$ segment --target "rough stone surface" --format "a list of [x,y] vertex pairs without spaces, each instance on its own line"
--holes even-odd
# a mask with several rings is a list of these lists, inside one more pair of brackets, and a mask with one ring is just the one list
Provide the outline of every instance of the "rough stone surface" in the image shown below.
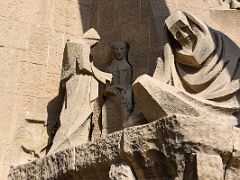
[[209,179],[214,180],[223,180],[223,170],[224,170],[221,157],[218,155],[208,155],[199,153],[199,154],[196,155],[197,173],[197,176],[199,180]]
[[149,122],[164,116],[172,114],[182,114],[191,116],[195,117],[199,117],[214,116],[221,119],[221,115],[224,122],[224,117],[229,118],[229,123],[233,125],[237,125],[239,120],[235,117],[231,114],[237,110],[237,108],[230,108],[222,104],[220,105],[213,102],[202,99],[181,90],[172,86],[170,86],[147,75],[143,75],[138,78],[134,83],[133,88],[134,93],[138,100],[141,104],[141,108],[143,113],[145,117]]
[[109,172],[109,178],[112,180],[136,180],[135,176],[134,175],[130,165],[129,164],[125,162],[121,162],[121,163],[112,164]]
[[234,179],[237,175],[239,168],[235,162],[239,161],[239,156],[234,156],[234,144],[238,144],[238,139],[236,140],[240,132],[235,130],[225,122],[214,119],[183,116],[178,115],[164,118],[148,124],[124,129],[123,131],[116,132],[102,139],[97,140],[95,143],[89,143],[75,147],[75,149],[67,149],[43,158],[38,161],[31,162],[25,165],[19,166],[12,168],[9,175],[9,179],[22,179],[28,175],[26,171],[26,167],[34,167],[32,171],[39,167],[41,171],[37,178],[43,178],[47,179],[56,178],[61,179],[65,177],[72,179],[82,178],[83,179],[93,178],[98,179],[109,179],[109,170],[113,168],[113,164],[125,162],[132,167],[132,173],[138,179],[159,179],[163,178],[170,179],[187,179],[187,177],[199,177],[199,179],[221,179],[225,176],[225,179]]
[[48,156],[44,157],[40,163],[41,171],[41,175],[40,177],[44,179],[57,179],[62,176],[66,174],[70,174],[72,170],[73,172],[75,167],[74,161],[75,155],[74,149],[65,149],[67,150],[63,150],[51,156]]
[[[1,0],[0,19],[1,24],[0,33],[0,63],[1,67],[0,88],[0,171],[1,179],[5,180],[11,165],[17,166],[39,157],[44,157],[49,148],[43,149],[41,147],[52,141],[54,132],[45,131],[54,128],[55,122],[59,120],[61,109],[62,94],[59,88],[64,48],[67,40],[75,36],[80,36],[91,27],[95,28],[101,36],[101,42],[93,49],[94,65],[103,71],[109,64],[111,60],[109,44],[116,41],[127,42],[131,47],[128,53],[128,57],[132,70],[132,82],[136,80],[140,75],[147,74],[159,80],[163,77],[161,72],[163,67],[164,51],[168,39],[166,34],[165,19],[176,10],[186,11],[206,22],[214,31],[224,33],[240,46],[240,14],[238,9],[239,0],[140,0],[33,0]],[[191,171],[192,177],[197,177],[195,169],[191,165],[194,161],[194,151],[185,156],[185,161],[176,165],[166,157],[164,161],[148,161],[151,163],[145,163],[145,155],[140,156],[137,151],[133,153],[136,159],[140,161],[140,165],[136,165],[130,153],[119,150],[113,157],[118,161],[107,163],[107,152],[104,159],[105,165],[101,166],[93,166],[89,163],[92,168],[86,168],[79,174],[75,169],[71,175],[60,175],[59,179],[73,178],[78,179],[100,179],[109,178],[109,171],[112,164],[116,164],[124,159],[134,167],[133,171],[141,179],[151,177],[156,178],[158,172],[154,165],[170,167],[169,170],[159,171],[168,179],[176,174],[175,166],[187,163],[183,176],[178,175],[185,178]],[[223,161],[225,179],[239,179],[238,128],[234,127],[233,152],[231,156],[225,155],[214,148],[214,155],[220,155]],[[95,128],[92,135],[93,144],[98,144],[102,141],[96,141],[101,135],[101,111],[102,99],[94,104],[91,130]],[[27,174],[25,165],[12,169],[10,177],[14,177],[14,173],[21,179],[35,179],[42,159],[33,162],[28,167],[30,174]],[[133,101],[133,114],[130,118],[131,122],[124,127],[146,123],[146,117],[136,115],[142,114],[141,103],[134,96]],[[204,136],[205,140],[199,134],[210,134],[209,129],[207,125],[204,130],[193,129],[198,134],[195,141],[208,141],[209,136]],[[231,121],[228,117],[216,118],[206,116],[201,119],[212,119],[218,122],[226,122]],[[90,131],[86,127],[86,131],[80,131],[73,136],[86,138],[86,134]],[[151,156],[157,159],[167,153],[154,154],[151,150],[146,157]],[[226,51],[230,60],[235,53],[230,53],[232,49],[228,47]],[[222,131],[222,135],[217,136],[218,141],[224,139],[225,132]],[[204,153],[213,155],[207,151],[212,148],[204,147]],[[131,142],[133,147],[140,147],[142,144],[134,146],[135,142]],[[87,151],[88,146],[78,146]],[[210,130],[218,131],[210,124]],[[134,141],[139,142],[143,140],[136,137]],[[111,149],[110,139],[107,148]],[[191,119],[197,119],[202,117],[191,117]],[[200,146],[198,142],[193,148]],[[217,143],[218,149],[222,145]],[[32,148],[34,144],[39,148]],[[156,136],[146,133],[151,137]],[[97,74],[98,70],[92,70]],[[152,138],[146,141],[152,142]],[[140,138],[142,133],[138,133]],[[117,143],[113,146],[118,147]],[[212,143],[211,147],[216,145]],[[57,165],[53,167],[58,169]],[[177,169],[181,171],[182,167]],[[120,161],[117,157],[121,157]]]
[[239,135],[240,131],[239,129],[234,127],[233,130],[233,136],[234,142],[232,156],[229,161],[227,165],[227,169],[225,175],[225,179],[238,179],[240,175],[240,171],[238,170],[240,163],[240,139],[239,141],[240,136]]
[[[46,133],[41,134],[40,130],[47,132],[41,122],[39,125],[27,122],[25,118],[39,121],[43,121],[47,125],[47,119],[54,119],[57,115],[57,111],[59,82],[62,64],[64,46],[68,38],[77,35],[82,35],[89,27],[89,21],[91,0],[87,1],[83,0],[79,1],[62,0],[58,1],[50,0],[38,0],[34,1],[24,0],[11,0],[9,1],[1,1],[0,20],[2,26],[0,30],[1,38],[0,37],[1,74],[0,81],[1,85],[0,90],[0,117],[1,121],[0,126],[1,135],[0,142],[0,171],[1,179],[6,180],[10,166],[24,163],[33,158],[32,155],[24,152],[21,146],[27,138],[23,136],[27,131],[22,134],[24,128],[31,126],[39,127],[39,131],[34,138],[41,139],[48,142],[48,137]],[[44,151],[40,156],[46,155]]]

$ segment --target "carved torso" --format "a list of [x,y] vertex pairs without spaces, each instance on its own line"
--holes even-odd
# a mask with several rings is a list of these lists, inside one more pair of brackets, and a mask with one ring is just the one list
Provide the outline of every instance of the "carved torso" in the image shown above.
[[120,60],[122,61],[115,60],[107,67],[106,71],[113,74],[113,79],[111,85],[112,86],[117,87],[121,87],[119,88],[125,89],[129,88],[130,85],[131,87],[131,68],[126,59]]

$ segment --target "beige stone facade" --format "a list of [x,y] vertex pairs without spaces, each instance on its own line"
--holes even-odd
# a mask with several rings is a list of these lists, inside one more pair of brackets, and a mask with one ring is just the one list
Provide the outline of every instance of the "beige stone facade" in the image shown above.
[[[94,65],[102,71],[111,63],[110,49],[109,45],[113,42],[121,41],[129,43],[130,47],[128,54],[128,59],[132,69],[132,83],[141,75],[146,74],[154,77],[159,80],[161,79],[160,69],[163,62],[156,59],[163,56],[164,46],[167,40],[164,22],[167,17],[176,10],[183,10],[195,15],[205,22],[211,27],[222,32],[227,35],[236,43],[240,46],[240,11],[226,8],[222,8],[218,5],[218,1],[210,0],[206,1],[202,0],[93,0],[1,0],[0,17],[1,26],[0,31],[0,63],[1,69],[0,84],[0,179],[6,179],[9,169],[11,165],[15,166],[26,162],[27,157],[22,152],[21,146],[23,137],[29,124],[26,120],[31,120],[38,121],[43,129],[40,133],[46,134],[43,127],[48,121],[55,120],[61,111],[60,103],[59,90],[60,78],[65,45],[68,39],[74,36],[80,36],[91,27],[95,28],[98,32],[101,38],[100,42],[93,51],[94,61]],[[138,100],[134,97],[134,104],[133,114],[138,114],[141,110]]]
[[54,102],[49,104],[58,94],[63,55],[63,51],[66,40],[74,35],[82,35],[85,30],[89,28],[90,0],[83,0],[79,1],[75,0],[16,0],[5,1],[1,1],[0,16],[1,27],[0,32],[1,36],[0,41],[0,64],[1,68],[0,87],[0,153],[0,179],[4,179],[7,177],[9,166],[21,163],[21,155],[18,150],[20,147],[18,143],[22,138],[23,135],[21,129],[27,126],[26,118],[44,121],[56,114],[54,107]]

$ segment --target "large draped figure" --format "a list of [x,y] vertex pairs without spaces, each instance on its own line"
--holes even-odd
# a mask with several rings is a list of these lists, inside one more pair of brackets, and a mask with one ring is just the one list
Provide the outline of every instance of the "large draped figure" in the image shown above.
[[[185,12],[177,12],[171,16],[166,20],[166,24],[169,30],[175,38],[173,45],[172,43],[173,52],[167,52],[169,57],[165,59],[165,73],[168,83],[195,95],[200,98],[222,103],[231,107],[239,107],[239,103],[237,99],[237,95],[240,88],[240,52],[239,48],[235,43],[222,33],[211,29],[200,20]],[[179,31],[177,26],[175,25],[181,21],[183,27],[179,29],[184,33],[188,34],[185,41],[190,43],[181,42],[176,36]],[[192,46],[191,49],[187,49],[186,46]]]
[[[197,116],[207,114],[217,114],[216,111],[220,114],[226,114],[231,115],[239,112],[240,106],[240,49],[232,40],[222,33],[212,29],[195,17],[185,12],[177,11],[168,17],[165,22],[168,29],[169,43],[165,46],[163,63],[162,70],[162,74],[159,81],[147,76],[140,77],[135,81],[134,88],[134,92],[139,100],[146,104],[147,99],[153,103],[157,103],[162,112],[158,117],[170,114],[178,113]],[[143,92],[147,92],[146,95],[149,98],[143,98]],[[143,106],[142,106],[143,112],[148,110]],[[159,93],[157,98],[156,93]]]

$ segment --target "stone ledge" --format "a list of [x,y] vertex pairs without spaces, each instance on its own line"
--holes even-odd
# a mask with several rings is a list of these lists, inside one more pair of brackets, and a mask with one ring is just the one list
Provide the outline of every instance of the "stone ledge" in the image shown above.
[[[138,179],[159,179],[163,177],[170,179],[175,178],[191,177],[193,178],[198,176],[198,168],[193,168],[197,162],[188,161],[192,156],[196,156],[196,154],[203,153],[210,156],[217,156],[222,160],[223,164],[219,166],[219,173],[217,177],[222,177],[227,174],[228,179],[238,177],[236,171],[240,169],[235,162],[232,167],[232,161],[239,161],[239,155],[240,149],[236,146],[240,144],[239,139],[240,132],[224,121],[218,121],[218,119],[210,119],[207,117],[193,117],[176,115],[167,117],[144,125],[127,128],[122,131],[116,132],[103,139],[100,139],[95,142],[82,145],[63,150],[56,153],[48,155],[41,159],[19,166],[10,168],[9,179],[87,179],[108,179],[108,173],[112,164],[117,162],[128,161],[131,165],[134,172]],[[217,163],[211,161],[209,167],[213,164]],[[201,167],[201,172],[204,171],[203,167]],[[225,169],[220,168],[225,167]]]

